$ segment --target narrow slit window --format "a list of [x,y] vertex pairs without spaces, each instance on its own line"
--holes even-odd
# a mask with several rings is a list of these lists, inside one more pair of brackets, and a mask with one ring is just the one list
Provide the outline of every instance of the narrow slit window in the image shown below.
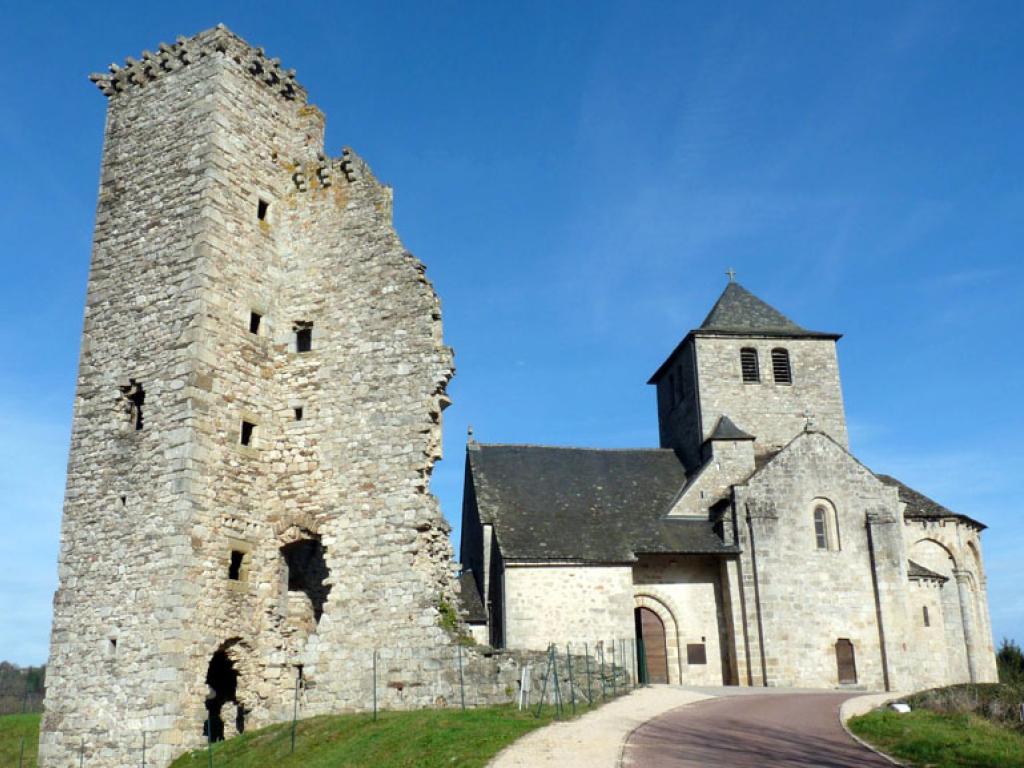
[[741,361],[742,381],[745,383],[758,383],[760,380],[759,363],[757,350],[752,348],[743,348],[740,352]]
[[792,384],[792,374],[789,354],[787,350],[783,348],[776,348],[772,350],[772,360],[773,376],[776,384],[781,384],[788,385]]
[[814,526],[817,550],[826,550],[829,548],[828,543],[828,535],[827,512],[825,508],[818,506],[814,512]]
[[231,550],[228,572],[228,578],[233,581],[241,581],[243,578],[243,567],[245,559],[245,553],[240,550]]
[[260,331],[262,316],[260,313],[254,311],[250,312],[249,327],[249,331],[251,334],[258,335]]
[[304,408],[301,406],[297,406],[293,408],[294,414],[294,421],[302,421],[304,416]]
[[927,606],[922,606],[922,611],[923,627],[931,627],[930,620],[929,611]]
[[301,353],[308,352],[312,349],[312,332],[313,328],[312,323],[298,323],[295,327],[295,337],[296,351]]
[[257,213],[257,217],[259,221],[265,221],[268,215],[270,203],[262,198],[258,200]]
[[243,420],[241,423],[240,436],[240,444],[244,446],[252,446],[254,441],[256,425],[251,422]]

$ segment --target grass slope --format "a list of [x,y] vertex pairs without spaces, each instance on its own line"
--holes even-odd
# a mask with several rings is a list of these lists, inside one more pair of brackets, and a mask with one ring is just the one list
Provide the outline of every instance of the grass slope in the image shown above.
[[19,758],[22,740],[24,737],[24,757],[23,768],[36,768],[40,714],[35,714],[0,716],[0,766],[15,768],[19,765]]
[[855,734],[894,757],[926,768],[1024,768],[1024,737],[1021,733],[996,724],[972,714],[940,713],[924,710],[916,710],[906,714],[883,710],[877,710],[863,716],[853,718],[847,723]]
[[[551,721],[552,713],[546,712],[536,719],[531,712],[518,712],[513,706],[462,710],[455,709],[381,713],[375,723],[371,715],[361,714],[317,717],[298,722],[295,754],[290,754],[290,724],[274,725],[213,745],[214,767],[219,768],[353,768],[371,766],[378,768],[480,768],[502,749],[521,736]],[[208,757],[205,749],[181,756],[170,768],[206,768]]]

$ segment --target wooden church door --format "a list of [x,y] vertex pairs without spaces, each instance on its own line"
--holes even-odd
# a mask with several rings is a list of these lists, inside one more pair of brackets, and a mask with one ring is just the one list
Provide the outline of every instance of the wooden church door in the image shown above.
[[854,648],[852,642],[848,639],[838,639],[835,645],[835,649],[838,669],[838,682],[841,684],[849,684],[856,683],[857,679]]
[[641,670],[641,682],[648,683],[668,683],[668,662],[664,624],[655,612],[648,608],[643,607],[635,609],[636,632],[643,652],[644,663]]

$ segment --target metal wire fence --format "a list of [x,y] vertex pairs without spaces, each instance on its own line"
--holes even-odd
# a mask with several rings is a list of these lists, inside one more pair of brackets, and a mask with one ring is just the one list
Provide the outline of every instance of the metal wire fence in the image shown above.
[[[443,701],[444,705],[464,710],[495,704],[498,698],[514,705],[507,710],[529,713],[537,719],[545,715],[561,720],[627,693],[637,687],[642,676],[643,658],[633,638],[593,642],[551,643],[545,651],[515,652],[508,657],[515,659],[515,678],[507,671],[501,679],[486,678],[470,669],[470,655],[482,655],[458,645],[442,650],[441,655],[450,654],[451,667],[442,671],[452,682],[454,701]],[[394,678],[402,673],[386,647],[367,651],[366,670],[370,691],[369,699],[355,709],[363,709],[373,722],[393,704],[396,686]],[[238,708],[238,718],[233,718],[217,704],[208,707],[209,716],[200,724],[205,744],[201,752],[193,752],[190,765],[205,765],[211,768],[225,761],[217,757],[225,740],[244,731],[244,710],[237,701],[221,702]],[[308,681],[298,669],[289,695],[288,708],[290,715],[286,733],[288,752],[294,753],[303,738],[298,723],[306,714]],[[133,739],[125,765],[145,767],[167,759],[166,746],[159,745],[158,734],[140,731]],[[109,751],[111,740],[92,737],[75,743],[74,766],[86,768],[104,748]],[[18,768],[30,768],[19,760]],[[123,731],[116,740],[123,741]]]

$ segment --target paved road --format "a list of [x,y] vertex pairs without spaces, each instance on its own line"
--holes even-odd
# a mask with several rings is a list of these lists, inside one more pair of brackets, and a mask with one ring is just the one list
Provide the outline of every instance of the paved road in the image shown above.
[[624,765],[630,768],[801,768],[892,768],[892,764],[856,743],[843,730],[839,722],[839,707],[850,695],[830,693],[801,693],[733,696],[700,702],[673,710],[641,725],[629,736],[624,753]]

